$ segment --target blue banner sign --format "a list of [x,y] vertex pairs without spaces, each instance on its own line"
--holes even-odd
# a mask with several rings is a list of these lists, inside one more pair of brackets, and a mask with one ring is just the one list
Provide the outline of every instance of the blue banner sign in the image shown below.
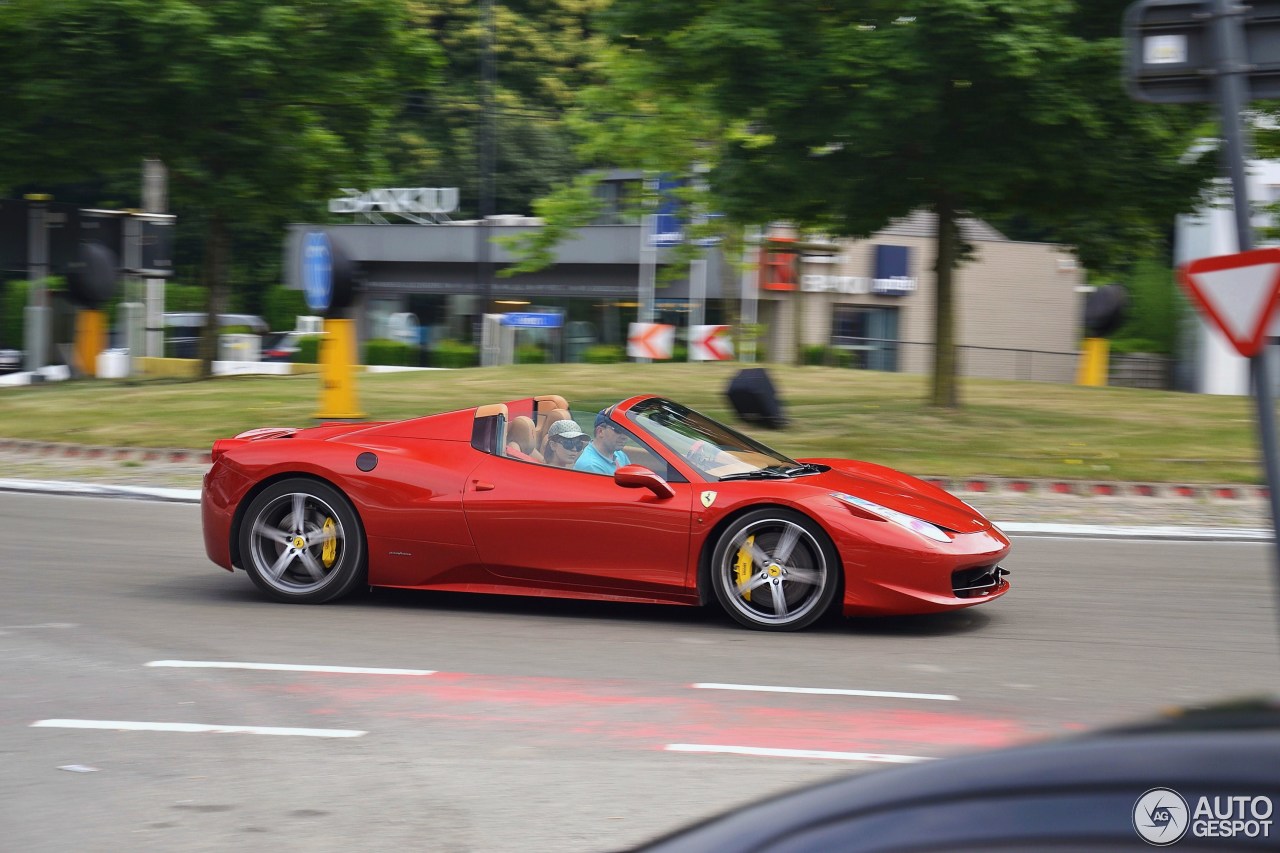
[[658,176],[654,188],[658,196],[657,207],[653,220],[653,232],[650,236],[650,245],[657,247],[670,247],[678,245],[684,241],[685,212],[683,204],[677,196],[676,191],[683,187],[686,182],[666,174]]
[[560,328],[563,323],[563,315],[559,313],[517,312],[503,314],[500,323],[505,326],[513,326],[523,328]]
[[888,296],[900,296],[916,291],[917,280],[909,275],[910,259],[909,246],[875,245],[875,268],[871,289],[874,294]]

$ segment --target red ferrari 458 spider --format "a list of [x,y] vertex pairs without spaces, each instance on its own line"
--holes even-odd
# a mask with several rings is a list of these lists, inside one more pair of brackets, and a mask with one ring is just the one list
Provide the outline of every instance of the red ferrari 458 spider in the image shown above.
[[394,422],[258,429],[215,442],[201,497],[206,552],[218,566],[243,568],[267,595],[284,602],[329,602],[365,584],[375,586],[693,605],[717,601],[739,623],[759,630],[796,630],[810,625],[838,604],[845,615],[917,614],[970,606],[999,597],[1010,588],[1000,563],[1010,551],[1009,539],[977,510],[942,489],[881,465],[838,459],[795,460],[669,399],[650,395],[634,396],[600,413],[573,411],[562,397],[548,395]]

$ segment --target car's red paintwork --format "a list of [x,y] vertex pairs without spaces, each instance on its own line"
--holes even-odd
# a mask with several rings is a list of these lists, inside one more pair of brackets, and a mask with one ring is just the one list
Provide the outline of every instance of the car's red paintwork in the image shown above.
[[[995,565],[1009,553],[1010,541],[978,512],[940,488],[897,471],[870,463],[835,459],[799,460],[827,464],[831,470],[788,480],[710,481],[681,457],[654,441],[652,449],[682,477],[671,476],[672,498],[644,488],[624,488],[608,477],[488,454],[471,446],[475,408],[395,422],[326,425],[305,429],[265,429],[217,442],[201,498],[206,553],[228,571],[237,565],[238,515],[258,491],[283,477],[303,475],[325,481],[343,493],[355,508],[368,542],[368,584],[376,586],[696,605],[713,599],[700,572],[719,533],[733,517],[763,506],[785,507],[810,517],[831,537],[843,567],[843,611],[847,616],[925,613],[975,605],[1002,596],[1010,586],[1002,579],[986,593],[960,599],[952,590],[953,571]],[[935,542],[834,499],[832,492],[852,494],[947,528],[955,533],[947,543]],[[610,417],[627,426],[626,411],[652,395],[641,395],[614,406]],[[355,462],[360,453],[375,453],[377,465],[366,473]],[[715,492],[710,506],[703,506],[702,493]],[[507,404],[515,409],[532,400]]]

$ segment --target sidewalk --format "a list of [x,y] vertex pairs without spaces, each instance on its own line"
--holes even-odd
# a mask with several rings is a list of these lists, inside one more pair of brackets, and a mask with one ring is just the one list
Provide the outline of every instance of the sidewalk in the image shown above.
[[[999,478],[928,479],[969,502],[1011,533],[1072,533],[1071,525],[1117,528],[1112,535],[1157,536],[1172,527],[1182,530],[1186,539],[1193,528],[1206,534],[1195,538],[1267,539],[1271,536],[1270,512],[1265,489],[1256,486],[1135,484],[1047,481]],[[86,447],[0,439],[0,490],[84,493],[111,493],[168,500],[197,501],[203,475],[208,468],[208,451]],[[1230,536],[1214,536],[1214,531],[1228,531]]]

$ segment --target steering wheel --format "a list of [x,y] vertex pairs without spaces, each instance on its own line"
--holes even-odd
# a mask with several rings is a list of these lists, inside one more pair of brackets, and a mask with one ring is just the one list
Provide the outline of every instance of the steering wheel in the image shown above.
[[707,442],[702,440],[697,440],[690,447],[685,457],[693,464],[704,468],[710,466],[715,460],[719,450],[714,446]]

